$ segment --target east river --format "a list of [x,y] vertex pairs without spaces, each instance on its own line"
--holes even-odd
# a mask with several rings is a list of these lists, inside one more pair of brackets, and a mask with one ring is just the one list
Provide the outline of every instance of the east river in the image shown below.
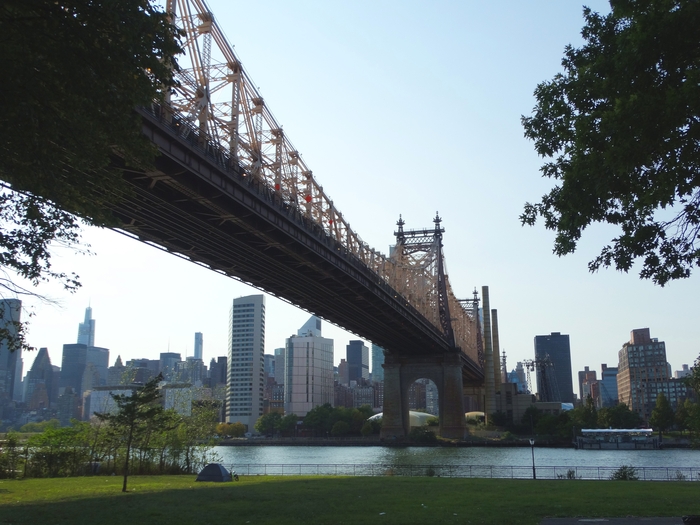
[[579,478],[608,479],[612,469],[625,465],[640,469],[643,479],[672,479],[679,476],[693,480],[700,479],[700,450],[674,449],[652,450],[578,450],[571,448],[545,448],[515,447],[511,448],[471,447],[448,448],[444,447],[388,447],[372,446],[366,447],[344,446],[253,446],[215,447],[216,460],[244,474],[361,474],[378,475],[395,469],[402,475],[421,475],[420,469],[429,466],[436,467],[438,474],[474,477],[510,477],[523,478],[532,476],[533,458],[540,477],[556,478],[566,474],[572,468]]

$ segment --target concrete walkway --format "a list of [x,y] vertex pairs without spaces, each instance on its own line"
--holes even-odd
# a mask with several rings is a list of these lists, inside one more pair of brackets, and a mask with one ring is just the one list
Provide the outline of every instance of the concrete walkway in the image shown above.
[[626,518],[547,518],[541,521],[541,525],[683,525],[683,521],[682,517],[628,517]]

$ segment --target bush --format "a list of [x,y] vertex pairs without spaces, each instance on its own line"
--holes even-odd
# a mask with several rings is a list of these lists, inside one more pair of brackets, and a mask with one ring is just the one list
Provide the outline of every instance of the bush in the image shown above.
[[438,441],[435,433],[430,430],[426,427],[413,427],[408,436],[409,441],[417,443],[422,443],[426,444],[435,443]]
[[571,480],[574,479],[578,479],[576,475],[576,470],[574,469],[568,469],[566,473],[567,474],[557,474],[557,478],[560,479],[567,479]]
[[346,435],[350,432],[350,428],[349,424],[344,421],[337,421],[333,426],[331,430],[331,435],[337,437]]
[[623,465],[612,474],[610,478],[612,480],[616,480],[635,481],[639,479],[635,468],[631,466]]

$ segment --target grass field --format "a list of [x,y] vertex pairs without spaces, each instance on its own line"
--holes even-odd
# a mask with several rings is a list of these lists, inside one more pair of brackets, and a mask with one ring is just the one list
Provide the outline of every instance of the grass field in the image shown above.
[[129,478],[129,492],[121,493],[121,477],[91,477],[52,479],[0,480],[0,524],[54,525],[112,524],[147,525],[293,524],[306,523],[358,525],[363,524],[538,524],[543,517],[568,517],[677,516],[700,513],[700,484],[692,482],[640,482],[618,481],[457,479],[429,477],[277,477],[269,476],[241,477],[241,481],[225,483],[197,483],[194,476],[134,476]]

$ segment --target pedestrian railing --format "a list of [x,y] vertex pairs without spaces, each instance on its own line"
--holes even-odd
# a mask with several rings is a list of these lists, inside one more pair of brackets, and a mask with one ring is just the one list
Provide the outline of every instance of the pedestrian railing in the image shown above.
[[[404,465],[382,464],[238,464],[227,466],[241,475],[273,475],[277,476],[294,475],[355,476],[426,476],[462,478],[529,479],[533,479],[533,466],[461,465]],[[537,479],[568,479],[609,480],[620,467],[562,466],[535,466],[534,473]],[[654,481],[700,481],[700,467],[634,467],[634,474],[639,480]]]

